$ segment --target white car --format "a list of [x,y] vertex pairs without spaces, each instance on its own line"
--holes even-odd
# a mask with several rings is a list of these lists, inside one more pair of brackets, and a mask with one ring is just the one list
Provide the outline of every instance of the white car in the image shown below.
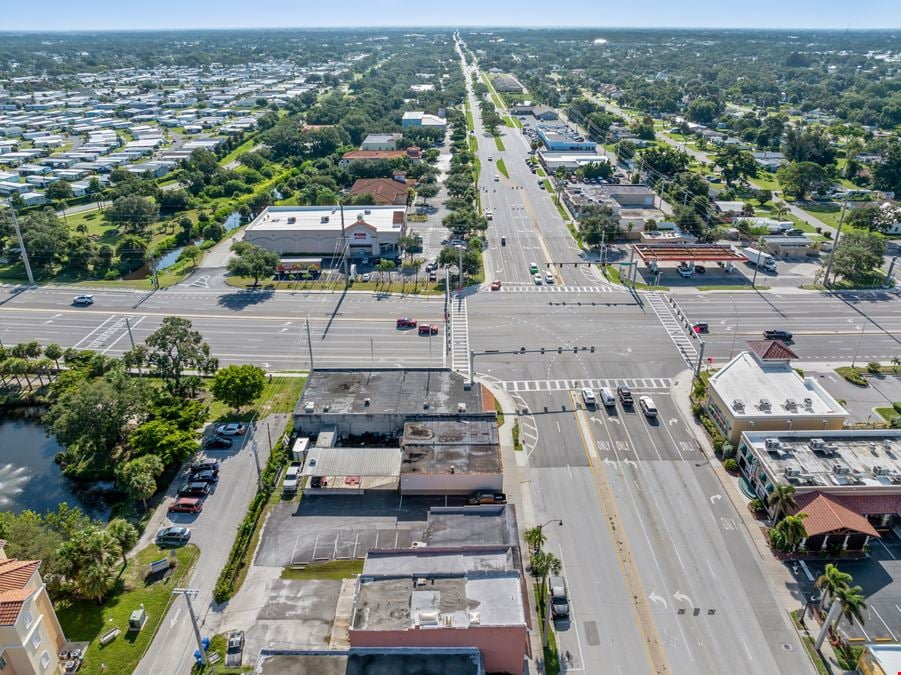
[[542,285],[542,277],[540,273],[536,273],[533,278],[534,280],[535,285]]
[[84,294],[86,295],[78,295],[73,298],[72,304],[82,306],[88,306],[94,303],[94,295]]
[[545,272],[545,280],[547,284],[554,284],[554,277],[550,271]]
[[602,387],[599,391],[600,397],[603,404],[607,407],[615,407],[616,403],[616,398],[614,394],[613,390],[607,387]]
[[361,281],[364,282],[369,282],[371,278],[371,276],[369,273],[365,273],[361,275]]
[[588,407],[592,407],[596,406],[597,401],[594,393],[591,388],[586,387],[581,390],[581,393],[583,400]]
[[215,428],[216,433],[225,436],[233,436],[246,434],[247,429],[247,425],[243,423],[227,423],[229,424],[220,425]]
[[639,406],[644,414],[649,418],[653,418],[657,417],[658,412],[655,404],[652,398],[648,396],[641,396],[639,399]]
[[493,218],[493,214],[491,210],[487,210],[484,212],[486,220],[492,220]]

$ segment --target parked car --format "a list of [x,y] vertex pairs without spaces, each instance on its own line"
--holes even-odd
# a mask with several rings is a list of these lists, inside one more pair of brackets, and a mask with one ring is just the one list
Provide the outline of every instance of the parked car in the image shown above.
[[607,387],[602,387],[599,391],[600,397],[602,402],[604,406],[609,407],[614,407],[616,404],[616,398],[613,392],[613,390]]
[[286,472],[282,487],[283,492],[292,493],[297,491],[302,466],[302,462],[292,462],[289,466]]
[[226,667],[241,667],[243,650],[245,645],[244,631],[231,631],[228,635],[226,653]]
[[396,327],[399,328],[416,327],[417,323],[416,320],[409,317],[401,317],[396,320]]
[[371,274],[369,273],[363,273],[360,278],[361,282],[369,282],[371,279]]
[[497,504],[504,504],[507,502],[505,493],[487,492],[481,492],[474,495],[467,500],[470,505]]
[[594,393],[592,389],[585,387],[587,388],[582,388],[581,392],[582,398],[587,407],[592,408],[596,406],[597,401]]
[[658,412],[655,404],[652,398],[648,396],[641,396],[639,399],[639,406],[646,417],[652,418],[657,417]]
[[178,496],[182,497],[186,496],[191,497],[206,497],[210,492],[210,485],[206,482],[201,482],[188,482],[178,490]]
[[167,508],[171,512],[177,512],[198,513],[202,511],[204,500],[198,497],[179,497]]
[[622,385],[617,387],[617,394],[621,402],[624,407],[631,406],[634,404],[633,397],[631,391],[628,387]]
[[[220,463],[219,459],[211,458],[199,458],[190,465],[190,472],[213,471],[218,474]],[[227,437],[225,440],[230,441]]]
[[439,327],[434,324],[421,324],[418,328],[419,335],[437,335],[439,331]]
[[787,330],[775,329],[770,329],[763,332],[764,338],[770,340],[776,340],[791,341],[793,338],[793,334]]
[[702,265],[696,265],[698,264],[694,265],[694,272],[698,274],[705,274],[706,272],[706,268]]
[[192,532],[189,528],[181,526],[171,526],[162,528],[158,531],[155,537],[155,542],[158,546],[169,545],[175,545],[186,544],[189,540]]
[[229,424],[220,425],[215,428],[216,433],[225,436],[232,436],[245,434],[247,430],[247,425],[243,423],[227,423]]
[[551,605],[552,617],[555,619],[563,619],[568,618],[570,613],[565,579],[561,576],[551,576],[548,583],[551,597]]
[[500,290],[502,285],[500,280],[496,280],[491,283],[490,290],[492,291],[496,291]]
[[217,435],[207,440],[204,447],[208,449],[228,449],[232,447],[232,440],[229,438],[221,435]]
[[88,306],[94,303],[94,295],[84,294],[86,295],[78,295],[73,298],[72,304],[78,306]]
[[189,484],[200,483],[205,483],[210,484],[218,482],[218,472],[209,470],[201,470],[203,471],[192,472],[189,476],[188,480]]

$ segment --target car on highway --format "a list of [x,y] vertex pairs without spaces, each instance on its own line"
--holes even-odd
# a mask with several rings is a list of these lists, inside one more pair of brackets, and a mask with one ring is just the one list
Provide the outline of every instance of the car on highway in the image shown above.
[[396,328],[407,328],[416,327],[417,323],[415,319],[408,317],[401,317],[396,320]]
[[86,295],[78,295],[73,298],[72,304],[78,306],[88,306],[94,303],[94,295],[84,294]]
[[371,279],[371,274],[369,273],[365,273],[361,275],[360,280],[363,282],[369,282]]
[[507,501],[505,493],[493,492],[480,492],[468,498],[468,505],[500,504],[506,504]]
[[533,274],[539,272],[539,267],[537,263],[535,262],[531,262],[529,266],[530,272]]
[[500,290],[502,286],[502,282],[500,280],[496,280],[491,283],[490,288],[491,291],[496,291]]
[[488,220],[493,220],[493,214],[491,210],[485,210],[484,214],[487,221]]
[[224,436],[216,435],[206,441],[204,445],[205,449],[228,449],[232,447],[232,440]]
[[206,483],[210,484],[218,482],[218,472],[209,470],[203,470],[190,473],[188,480],[191,483]]
[[616,398],[614,394],[613,390],[607,387],[602,387],[599,391],[600,397],[602,402],[604,406],[609,407],[615,407],[616,403]]
[[787,330],[777,329],[771,329],[763,331],[764,338],[770,340],[774,340],[791,341],[793,338],[793,334]]
[[560,576],[551,576],[548,582],[551,598],[551,605],[552,617],[555,619],[564,619],[569,617],[570,612],[566,584],[564,577]]
[[493,157],[492,155],[488,155],[488,161],[493,161]]
[[507,242],[506,238],[507,237],[503,236],[501,238],[501,246],[506,246]]
[[633,406],[634,402],[632,394],[630,389],[627,386],[621,385],[617,387],[617,395],[620,401],[624,407]]
[[243,423],[228,423],[226,424],[220,425],[215,428],[216,433],[225,436],[245,435],[247,429],[247,425]]
[[694,322],[692,325],[692,329],[697,333],[709,333],[709,326],[707,322]]
[[542,277],[540,273],[535,273],[537,274],[534,274],[533,278],[535,285],[542,285]]
[[553,274],[549,271],[545,271],[545,282],[548,284],[554,284],[555,282]]
[[169,513],[170,512],[198,513],[202,511],[204,500],[198,497],[178,497],[168,508]]
[[192,532],[189,528],[181,526],[170,526],[159,529],[155,537],[155,542],[157,546],[172,545],[179,545],[186,544],[189,540]]
[[652,398],[648,396],[639,396],[639,406],[646,417],[653,418],[657,417],[658,412],[655,404]]
[[495,174],[494,177],[494,182],[500,182],[500,176],[497,174]]
[[592,408],[596,406],[597,401],[594,393],[591,388],[586,387],[581,389],[581,394],[582,398],[587,407]]
[[191,497],[206,497],[210,492],[210,485],[205,482],[190,482],[182,486],[178,491],[178,496],[182,497],[186,496]]
[[420,324],[418,328],[418,335],[437,335],[439,331],[439,327],[434,324]]

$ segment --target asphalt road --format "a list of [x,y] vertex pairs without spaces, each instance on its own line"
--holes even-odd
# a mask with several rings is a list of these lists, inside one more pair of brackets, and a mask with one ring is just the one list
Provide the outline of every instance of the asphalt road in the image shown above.
[[803,361],[849,362],[856,356],[858,362],[864,364],[872,360],[886,361],[901,354],[901,297],[896,291],[875,291],[871,292],[813,293],[788,293],[764,292],[679,294],[675,300],[689,322],[707,321],[711,332],[701,337],[706,344],[705,355],[714,357],[715,362],[723,362],[746,347],[745,341],[763,339],[762,331],[769,329],[783,329],[792,332],[794,340],[790,345]]
[[[446,361],[443,340],[444,297],[403,297],[369,293],[263,292],[219,291],[177,287],[152,294],[124,291],[94,291],[95,303],[89,307],[72,307],[72,289],[41,288],[20,292],[4,288],[0,294],[0,337],[5,345],[37,339],[44,344],[55,342],[61,346],[93,349],[116,357],[131,348],[128,323],[135,343],[140,343],[159,326],[165,316],[176,315],[190,319],[208,342],[221,363],[253,363],[272,370],[309,368],[310,343],[307,339],[305,320],[309,319],[313,358],[317,366],[387,367],[441,365]],[[403,316],[440,326],[436,337],[419,336],[416,329],[397,330],[396,319]]]

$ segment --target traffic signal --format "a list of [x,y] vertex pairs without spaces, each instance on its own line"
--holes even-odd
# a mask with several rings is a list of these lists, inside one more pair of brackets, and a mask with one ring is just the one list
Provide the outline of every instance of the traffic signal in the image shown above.
[[558,354],[562,354],[562,347],[558,347]]
[[578,347],[574,347],[573,350],[575,354],[578,354],[579,349]]
[[595,348],[596,347],[592,346],[590,348],[590,353],[594,353],[595,352]]
[[543,347],[540,348],[540,352],[543,356],[545,353],[545,348]]
[[524,354],[526,353],[526,349],[523,345],[521,348],[520,346],[520,354]]

